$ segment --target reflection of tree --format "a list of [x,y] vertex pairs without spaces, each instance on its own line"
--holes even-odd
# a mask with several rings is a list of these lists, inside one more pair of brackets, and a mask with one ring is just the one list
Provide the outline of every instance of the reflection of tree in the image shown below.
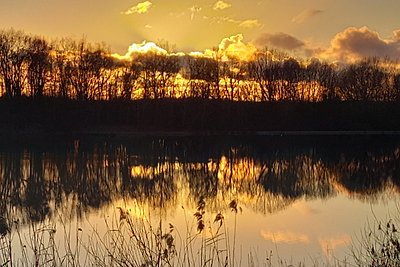
[[[383,146],[372,146],[366,151],[362,143],[349,152],[346,145],[327,145],[323,142],[293,146],[290,142],[279,144],[264,143],[256,140],[237,144],[234,140],[223,142],[217,139],[197,141],[183,138],[178,140],[163,140],[139,139],[133,142],[111,143],[101,141],[84,145],[82,141],[75,141],[67,145],[61,145],[58,150],[46,149],[36,150],[16,149],[6,150],[0,153],[0,210],[10,210],[16,208],[24,218],[35,221],[39,221],[54,214],[56,209],[82,216],[85,212],[98,209],[120,198],[133,198],[139,203],[155,208],[167,209],[182,204],[194,205],[199,198],[205,198],[209,209],[217,211],[227,208],[226,203],[233,199],[239,200],[243,204],[261,213],[274,212],[283,209],[300,198],[328,198],[339,192],[364,200],[372,199],[389,189],[399,190],[400,164],[400,149],[396,143]],[[188,195],[181,195],[184,191]]]

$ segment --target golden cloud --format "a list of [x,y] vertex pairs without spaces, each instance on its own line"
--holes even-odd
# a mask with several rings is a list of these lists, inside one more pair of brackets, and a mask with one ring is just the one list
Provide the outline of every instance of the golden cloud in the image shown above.
[[213,9],[216,10],[223,10],[228,8],[231,7],[231,4],[228,3],[223,1],[218,1],[214,4]]
[[245,20],[240,22],[239,25],[240,27],[247,28],[257,28],[262,27],[262,25],[258,20],[254,19],[248,19],[250,20]]
[[222,54],[223,59],[226,59],[231,57],[238,58],[244,60],[249,60],[253,57],[257,50],[255,46],[249,43],[244,43],[243,40],[243,36],[242,34],[238,34],[233,36],[225,38],[221,41],[218,47],[218,51],[221,56]]
[[[218,46],[218,49],[210,50],[212,49],[207,49],[203,52],[191,52],[187,54],[195,57],[219,58],[222,60],[227,60],[231,58],[235,58],[243,60],[251,60],[257,52],[257,48],[252,44],[243,42],[243,34],[239,34],[224,38],[222,40]],[[158,46],[156,43],[152,42],[143,41],[142,43],[134,43],[130,45],[126,54],[122,55],[116,53],[112,54],[113,57],[122,60],[131,60],[135,54],[141,54],[150,52],[158,54],[180,56],[185,56],[186,54],[182,52],[173,53],[169,53],[164,49]]]
[[137,5],[132,7],[126,11],[124,12],[122,12],[122,14],[129,15],[137,13],[138,14],[144,14],[148,12],[152,5],[152,2],[148,1],[143,2],[137,4]]
[[168,54],[168,52],[164,49],[158,46],[153,42],[148,42],[144,41],[144,42],[137,44],[139,43],[134,43],[130,45],[126,54],[124,55],[120,55],[116,53],[112,54],[113,57],[122,60],[131,60],[133,55],[138,54],[144,54],[149,52],[159,54]]

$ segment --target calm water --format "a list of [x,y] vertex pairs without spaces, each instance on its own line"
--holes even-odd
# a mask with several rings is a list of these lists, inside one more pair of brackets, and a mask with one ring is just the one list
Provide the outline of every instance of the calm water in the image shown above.
[[[197,223],[193,215],[197,210],[198,202],[203,199],[205,206],[205,224],[215,227],[214,218],[219,212],[224,215],[226,235],[223,243],[235,244],[236,257],[243,260],[241,266],[246,266],[250,253],[254,262],[262,265],[272,252],[272,260],[284,259],[287,263],[327,263],[351,258],[350,246],[353,240],[359,239],[367,224],[373,225],[376,220],[386,221],[389,216],[396,217],[399,212],[397,205],[400,199],[400,137],[388,137],[327,136],[323,137],[145,137],[123,138],[83,137],[79,138],[50,138],[45,140],[3,141],[0,147],[0,210],[9,220],[18,222],[18,229],[13,225],[12,234],[15,257],[21,254],[17,247],[21,245],[21,239],[29,245],[32,232],[46,224],[56,228],[55,241],[58,247],[63,247],[67,239],[79,232],[81,242],[90,242],[94,230],[101,239],[111,226],[106,224],[107,220],[118,220],[119,206],[128,211],[132,217],[141,218],[166,230],[170,222],[183,237],[188,229],[195,235]],[[237,215],[228,205],[233,199],[238,203]],[[16,232],[29,237],[21,238]]]

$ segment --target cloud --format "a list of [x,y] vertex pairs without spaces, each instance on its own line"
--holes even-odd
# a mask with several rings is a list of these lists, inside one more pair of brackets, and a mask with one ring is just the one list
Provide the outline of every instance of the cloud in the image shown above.
[[398,60],[400,56],[400,30],[394,31],[392,37],[388,39],[381,38],[377,32],[371,30],[367,27],[356,28],[354,27],[350,27],[339,33],[331,40],[330,47],[319,53],[318,56],[322,58],[344,62],[353,62],[368,57],[388,58],[394,60]]
[[218,1],[214,4],[213,9],[216,10],[223,10],[228,8],[231,7],[231,4],[228,3],[223,1]]
[[324,12],[323,10],[313,9],[306,9],[294,17],[292,18],[292,22],[301,24],[302,23],[315,16]]
[[252,44],[243,42],[243,34],[238,34],[229,37],[223,38],[218,46],[217,50],[206,49],[204,52],[193,52],[189,53],[190,56],[212,58],[221,57],[222,61],[227,60],[230,58],[237,58],[243,60],[251,60],[254,56],[257,51],[256,47]]
[[157,54],[167,55],[168,53],[166,50],[158,46],[153,42],[148,42],[144,41],[141,43],[134,43],[130,45],[126,54],[124,55],[120,55],[116,53],[111,55],[115,58],[122,60],[131,60],[134,55],[137,54],[144,54],[149,52]]
[[233,36],[222,39],[218,47],[219,52],[222,56],[226,58],[233,57],[239,58],[243,60],[248,60],[252,58],[256,52],[257,50],[252,44],[246,43],[243,42],[243,36],[242,34],[238,34]]
[[138,14],[144,14],[148,12],[152,5],[152,2],[148,1],[143,2],[139,3],[135,6],[132,6],[131,8],[124,12],[122,12],[122,14],[129,15],[137,13]]
[[306,234],[300,233],[296,233],[285,231],[279,231],[275,232],[267,231],[263,231],[262,230],[261,235],[265,240],[271,241],[275,243],[279,243],[298,244],[308,244],[310,243],[310,239]]
[[189,9],[191,12],[191,20],[193,20],[196,14],[201,12],[202,10],[202,8],[197,6],[193,6],[190,8]]
[[246,28],[258,28],[263,27],[263,24],[258,21],[260,20],[255,19],[237,20],[231,17],[227,16],[218,16],[214,17],[204,17],[204,19],[209,19],[211,22],[212,23],[220,24],[229,23],[238,25],[239,27]]
[[248,19],[250,20],[245,20],[240,22],[239,25],[240,27],[247,28],[255,28],[262,27],[262,25],[258,20],[254,19]]
[[260,47],[271,46],[281,49],[290,50],[294,50],[298,49],[303,48],[305,47],[305,43],[297,38],[285,33],[279,32],[280,33],[274,33],[272,34],[268,33],[264,33],[262,34],[255,40],[255,44]]

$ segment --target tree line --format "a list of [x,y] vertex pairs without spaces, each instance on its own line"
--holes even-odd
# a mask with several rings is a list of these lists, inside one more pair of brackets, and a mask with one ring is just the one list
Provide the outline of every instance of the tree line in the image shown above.
[[225,58],[217,50],[213,57],[181,55],[172,53],[165,54],[152,52],[132,54],[131,60],[124,60],[113,57],[105,44],[92,44],[83,39],[75,40],[66,38],[52,41],[11,29],[0,31],[0,96],[9,99],[24,97],[34,98],[53,97],[78,100],[106,100],[121,99],[125,100],[178,98],[224,99],[234,101],[250,101],[265,102],[288,101],[313,102],[330,101],[400,101],[400,75],[396,63],[375,58],[369,58],[347,65],[322,62],[317,59],[301,60],[290,57],[279,51],[267,50],[259,50],[251,61],[244,61],[233,57]]

